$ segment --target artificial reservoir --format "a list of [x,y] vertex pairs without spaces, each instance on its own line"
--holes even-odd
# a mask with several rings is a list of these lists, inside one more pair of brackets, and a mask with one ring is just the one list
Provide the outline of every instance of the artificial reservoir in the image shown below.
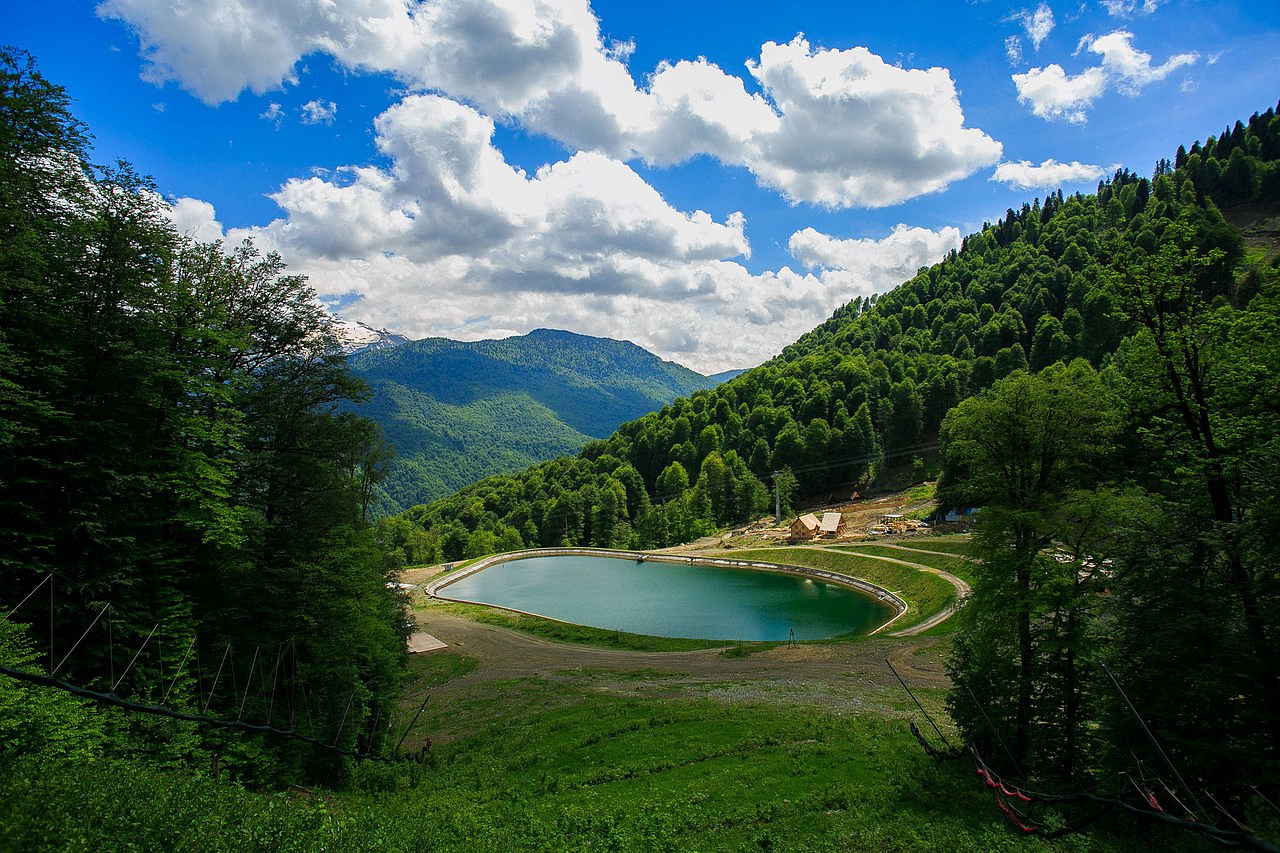
[[507,608],[585,626],[656,636],[749,641],[786,641],[793,631],[796,640],[813,640],[872,631],[893,617],[896,609],[872,596],[820,578],[747,569],[591,555],[534,556],[497,563],[451,582],[440,597]]

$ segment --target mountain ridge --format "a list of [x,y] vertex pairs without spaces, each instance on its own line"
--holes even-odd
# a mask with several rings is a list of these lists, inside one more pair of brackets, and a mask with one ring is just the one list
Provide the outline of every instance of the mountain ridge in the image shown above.
[[382,511],[395,511],[434,499],[492,474],[509,472],[581,449],[592,440],[606,438],[620,425],[695,391],[712,388],[721,381],[663,359],[633,343],[554,329],[536,329],[525,335],[468,342],[436,337],[351,354],[352,372],[370,386],[371,398],[358,411],[378,423],[397,453],[376,501]]

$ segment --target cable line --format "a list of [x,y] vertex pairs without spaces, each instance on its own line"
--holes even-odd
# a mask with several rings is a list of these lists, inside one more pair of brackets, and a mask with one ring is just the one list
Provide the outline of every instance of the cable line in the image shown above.
[[99,613],[64,657],[51,672],[51,675],[56,675],[58,671],[66,662],[83,641],[88,634],[101,618],[110,608],[110,604],[107,604]]
[[369,760],[389,762],[418,760],[417,756],[396,754],[393,758],[372,753],[346,750],[293,730],[281,729],[271,726],[208,717],[202,714],[192,714],[176,711],[161,705],[143,705],[122,699],[114,693],[103,693],[76,686],[48,676],[23,671],[0,665],[0,673],[16,680],[56,689],[102,704],[138,713],[142,713],[223,728],[228,728],[256,734],[268,734],[297,740],[339,754],[359,760]]
[[118,688],[119,684],[127,675],[147,644],[158,628],[160,623],[157,622],[140,648],[135,654],[129,665],[112,687],[113,692]]

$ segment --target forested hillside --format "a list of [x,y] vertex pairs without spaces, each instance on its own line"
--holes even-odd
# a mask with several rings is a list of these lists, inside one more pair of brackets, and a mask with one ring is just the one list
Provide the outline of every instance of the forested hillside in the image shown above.
[[959,250],[878,299],[855,300],[761,368],[627,424],[577,455],[484,482],[383,524],[384,543],[397,559],[434,561],[535,544],[663,546],[754,517],[768,506],[766,483],[776,471],[790,496],[822,495],[871,483],[887,456],[942,449],[941,502],[982,506],[973,552],[979,573],[952,652],[951,713],[971,746],[1015,778],[1071,788],[1130,783],[1183,819],[1216,821],[1222,808],[1274,823],[1262,804],[1280,791],[1280,453],[1280,119],[1271,108],[1157,164],[1150,179],[1121,170],[1090,195],[1051,194],[970,235]]
[[[937,830],[926,811],[910,813],[918,846],[934,847],[979,822],[953,784],[893,747],[888,722],[788,709],[785,741],[756,725],[774,712],[732,701],[733,742],[715,743],[729,704],[700,710],[688,734],[666,735],[682,711],[590,685],[591,702],[564,718],[551,680],[495,680],[506,702],[539,720],[523,730],[490,715],[485,692],[469,698],[482,745],[431,777],[458,806],[444,821],[427,794],[336,804],[303,788],[295,797],[242,797],[239,788],[350,782],[353,758],[400,752],[387,738],[399,708],[407,624],[394,569],[539,544],[664,546],[765,513],[774,481],[787,502],[870,486],[889,460],[938,453],[941,501],[981,506],[971,552],[974,593],[951,636],[949,712],[1014,828],[1027,816],[999,779],[1071,795],[1041,802],[1094,806],[1096,797],[1135,792],[1147,818],[1205,828],[1235,820],[1243,833],[1275,838],[1280,784],[1280,371],[1280,119],[1271,108],[1157,165],[1150,179],[1122,170],[1090,195],[1053,193],[968,236],[962,248],[881,298],[855,301],[765,365],[630,422],[578,453],[479,483],[371,526],[366,517],[390,453],[373,423],[350,412],[363,395],[308,285],[253,247],[196,243],[175,233],[157,189],[126,167],[95,168],[64,91],[44,80],[23,53],[0,49],[0,670],[0,769],[13,815],[0,832],[26,848],[57,820],[56,844],[187,845],[184,826],[154,825],[148,839],[135,835],[150,802],[168,800],[157,824],[199,820],[213,837],[254,804],[267,816],[237,826],[254,846],[365,844],[390,812],[413,816],[390,828],[464,848],[537,830],[547,848],[599,838],[603,786],[693,766],[732,782],[732,796],[680,795],[677,812],[630,794],[611,814],[640,816],[668,834],[628,837],[645,850],[691,821],[705,837],[789,815],[814,826],[833,815],[863,819],[863,791],[839,784],[865,761],[878,809],[866,826],[881,846],[908,841],[879,832],[900,806],[955,809]],[[362,783],[387,793],[433,773],[434,754],[412,773],[361,768]],[[569,743],[584,764],[568,774],[559,756],[523,776],[518,756]],[[819,774],[832,774],[795,812],[777,780]],[[577,773],[570,810],[544,805]],[[621,760],[614,746],[634,742],[641,761]],[[739,772],[749,754],[770,783]],[[469,664],[459,655],[438,660],[442,670]]]
[[[404,660],[403,611],[387,580],[365,513],[384,449],[374,424],[341,410],[364,390],[351,376],[310,287],[251,245],[200,244],[177,236],[157,190],[124,166],[104,170],[88,164],[88,131],[71,116],[65,92],[43,79],[23,53],[0,51],[0,492],[0,606],[5,613],[0,664],[25,669],[38,662],[46,674],[77,686],[184,713],[295,730],[347,751],[379,740],[376,719],[397,699]],[[297,739],[266,738],[154,717],[97,714],[62,695],[5,679],[0,697],[0,743],[7,761],[58,744],[60,753],[91,757],[103,749],[217,768],[247,780],[279,782],[342,778],[348,760]]]
[[397,451],[384,480],[378,484],[374,495],[380,511],[397,511],[441,497],[492,474],[515,472],[539,462],[578,451],[591,440],[609,436],[620,424],[700,389],[713,388],[717,381],[661,359],[631,343],[544,329],[502,340],[463,342],[435,338],[357,354],[351,358],[352,372],[370,386],[371,394],[359,411],[377,423]]
[[410,561],[454,559],[504,547],[566,543],[655,547],[687,540],[707,530],[757,517],[773,504],[768,495],[775,470],[792,497],[851,490],[875,478],[884,454],[907,454],[935,437],[949,409],[1018,369],[1039,370],[1057,361],[1080,357],[1104,367],[1135,325],[1115,285],[1136,263],[1175,239],[1206,260],[1230,305],[1244,309],[1274,269],[1271,257],[1246,252],[1239,232],[1225,221],[1215,199],[1246,207],[1252,220],[1265,217],[1280,196],[1280,126],[1271,108],[1178,156],[1178,162],[1160,161],[1151,179],[1122,170],[1090,195],[1056,193],[1028,204],[965,239],[961,249],[880,298],[854,300],[765,365],[620,427],[609,439],[588,445],[578,456],[555,460],[515,475],[491,478],[386,524],[388,540]]

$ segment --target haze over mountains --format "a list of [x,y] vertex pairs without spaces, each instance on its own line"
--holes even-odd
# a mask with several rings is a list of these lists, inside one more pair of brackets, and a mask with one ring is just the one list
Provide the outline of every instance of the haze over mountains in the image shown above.
[[541,461],[576,452],[592,440],[607,437],[620,425],[697,391],[714,387],[737,372],[707,377],[657,356],[632,343],[540,328],[525,336],[472,342],[435,338],[388,345],[387,333],[351,356],[352,371],[369,385],[372,396],[359,412],[377,422],[396,451],[388,477],[379,485],[378,509],[393,512],[443,496],[489,475],[513,472]]

